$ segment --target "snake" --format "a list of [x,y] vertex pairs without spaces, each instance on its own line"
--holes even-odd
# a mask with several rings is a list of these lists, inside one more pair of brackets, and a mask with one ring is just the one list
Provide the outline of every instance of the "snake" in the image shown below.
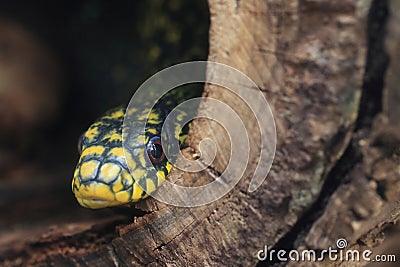
[[[174,89],[163,96],[153,107],[137,109],[134,107],[128,110],[124,105],[109,110],[92,123],[86,131],[80,136],[78,143],[79,159],[73,174],[72,185],[72,191],[81,207],[96,209],[117,206],[134,203],[146,198],[162,184],[172,169],[173,163],[165,156],[166,145],[161,142],[162,127],[166,118],[174,107],[186,100],[200,95],[201,91],[194,87],[189,86]],[[129,116],[129,120],[135,125],[135,122],[146,122],[145,132],[133,127],[128,149],[124,151],[123,140],[123,124],[125,116]],[[190,126],[189,122],[183,127],[176,126],[164,132],[170,138],[177,139],[180,149],[184,148]],[[181,121],[185,120],[188,114],[181,110],[177,117]],[[143,102],[148,100],[143,98]],[[150,161],[146,160],[146,156]]]

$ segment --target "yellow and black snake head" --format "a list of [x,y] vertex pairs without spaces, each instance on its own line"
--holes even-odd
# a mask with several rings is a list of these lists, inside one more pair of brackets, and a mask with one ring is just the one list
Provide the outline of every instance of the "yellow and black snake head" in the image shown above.
[[[72,185],[72,190],[81,206],[95,209],[125,204],[138,201],[146,197],[155,190],[165,179],[172,166],[166,159],[160,139],[162,115],[158,110],[153,110],[149,119],[138,114],[131,115],[138,120],[147,120],[146,133],[138,132],[131,141],[130,149],[125,152],[122,143],[122,127],[125,113],[125,109],[121,107],[109,111],[91,125],[87,131],[82,135],[79,143],[81,155],[75,170]],[[128,162],[130,167],[132,172],[128,169]],[[151,162],[145,159],[146,155]]]

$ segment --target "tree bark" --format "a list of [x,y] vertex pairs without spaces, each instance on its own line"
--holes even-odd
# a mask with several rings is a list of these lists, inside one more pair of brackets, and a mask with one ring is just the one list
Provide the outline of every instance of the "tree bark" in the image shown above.
[[[391,12],[386,45],[391,62],[384,78],[385,63],[378,64],[384,47],[375,46],[379,41],[366,34],[368,25],[369,33],[378,26],[380,37],[384,31],[384,17],[372,16],[387,9],[384,1],[255,0],[249,1],[209,0],[211,19],[209,60],[227,64],[248,75],[259,87],[271,106],[277,130],[277,147],[273,164],[266,180],[255,192],[248,192],[249,183],[259,155],[260,133],[249,109],[243,109],[238,98],[215,85],[205,85],[204,96],[217,99],[230,105],[242,119],[250,137],[250,163],[243,177],[234,189],[222,198],[207,205],[193,208],[174,207],[149,199],[138,204],[133,212],[134,220],[128,222],[120,217],[87,224],[79,224],[69,231],[62,225],[8,252],[9,256],[1,256],[8,265],[27,264],[31,265],[78,266],[171,266],[205,265],[210,266],[251,266],[272,264],[267,261],[259,262],[256,253],[266,245],[272,249],[325,249],[335,247],[338,238],[345,238],[348,243],[345,249],[373,249],[381,243],[385,229],[399,221],[400,214],[399,189],[400,191],[398,109],[398,75],[399,20],[395,14],[399,7],[396,1],[392,1],[390,7]],[[190,185],[204,184],[223,172],[228,163],[232,144],[227,143],[225,130],[213,121],[198,119],[193,122],[185,154],[190,158],[200,153],[199,142],[205,138],[211,138],[218,145],[217,157],[210,167],[199,173],[184,173],[174,170],[172,177]],[[314,266],[341,265],[348,266],[346,262],[326,262],[313,262]],[[368,109],[367,105],[378,105],[377,101],[383,103],[383,109]],[[386,79],[385,88],[379,87],[378,79]],[[205,101],[200,108],[209,109]],[[361,266],[368,264],[364,261],[356,263]],[[292,261],[288,266],[300,264]],[[254,89],[242,87],[244,91]]]

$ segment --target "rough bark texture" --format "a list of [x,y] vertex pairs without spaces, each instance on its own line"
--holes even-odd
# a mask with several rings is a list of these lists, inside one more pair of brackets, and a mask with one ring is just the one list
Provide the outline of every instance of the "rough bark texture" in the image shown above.
[[[257,162],[259,133],[255,130],[257,125],[248,109],[242,109],[238,99],[217,86],[206,85],[204,95],[230,104],[243,120],[252,138],[250,163],[242,180],[228,195],[208,205],[195,208],[179,208],[166,205],[150,199],[138,204],[133,222],[114,217],[110,220],[63,225],[43,230],[31,239],[17,242],[14,248],[0,253],[4,264],[100,266],[166,266],[209,265],[213,266],[268,265],[258,261],[256,253],[266,245],[273,248],[322,249],[336,245],[336,239],[345,238],[348,242],[347,248],[363,249],[376,247],[383,239],[383,230],[397,222],[400,216],[399,192],[400,188],[398,112],[398,76],[400,72],[398,59],[399,43],[399,18],[395,15],[391,16],[388,31],[387,48],[391,62],[387,72],[382,111],[366,108],[365,103],[380,102],[376,80],[384,66],[372,67],[382,49],[367,53],[367,42],[374,39],[366,35],[368,13],[381,27],[384,19],[372,17],[373,12],[386,9],[384,1],[328,1],[303,0],[291,1],[255,0],[249,1],[209,0],[211,19],[209,60],[224,63],[240,70],[254,80],[268,100],[274,114],[277,131],[277,149],[273,165],[267,179],[257,191],[250,194],[247,190],[251,175]],[[216,159],[210,167],[201,173],[173,173],[187,184],[200,184],[214,179],[215,174],[222,173],[229,160],[230,145],[222,127],[210,120],[198,120],[193,123],[186,156],[191,157],[199,152],[198,145],[203,138],[210,137],[217,143],[218,151]],[[391,14],[398,14],[398,4],[392,0]],[[326,266],[335,262],[314,262],[314,266]],[[208,109],[206,102],[201,108]]]

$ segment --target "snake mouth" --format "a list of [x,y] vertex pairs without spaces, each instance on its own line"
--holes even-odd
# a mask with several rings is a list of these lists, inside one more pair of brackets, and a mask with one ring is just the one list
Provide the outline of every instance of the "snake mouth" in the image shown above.
[[97,209],[116,206],[127,204],[130,201],[120,201],[116,198],[111,199],[99,197],[100,196],[85,196],[77,192],[75,196],[79,204],[84,207],[93,209]]
[[[137,183],[135,183],[133,178],[128,171],[122,170],[115,179],[110,181],[105,178],[113,176],[108,172],[106,172],[107,168],[104,168],[105,164],[102,165],[99,175],[94,179],[82,181],[80,174],[83,172],[78,169],[78,170],[73,178],[72,186],[72,190],[79,204],[84,207],[89,208],[96,209],[115,206],[123,205],[133,201],[144,198],[146,196]],[[83,177],[87,177],[84,174]]]
[[123,204],[116,201],[110,201],[105,199],[97,198],[85,198],[76,196],[76,198],[79,204],[84,207],[95,209],[105,208],[108,207],[115,206]]
[[129,196],[130,194],[129,189],[125,190],[121,187],[120,191],[116,190],[114,191],[112,186],[100,182],[92,181],[84,184],[80,183],[77,177],[73,180],[77,182],[73,185],[73,191],[75,196],[77,200],[81,206],[89,208],[96,209],[115,206],[126,204],[129,200]]
[[125,191],[121,191],[116,193],[112,192],[110,188],[105,194],[105,185],[101,184],[100,185],[93,183],[89,185],[84,185],[79,188],[79,190],[75,191],[75,196],[80,205],[84,207],[95,209],[103,208],[122,205],[127,203],[129,201],[126,199],[122,199],[118,196],[122,193],[130,193]]

